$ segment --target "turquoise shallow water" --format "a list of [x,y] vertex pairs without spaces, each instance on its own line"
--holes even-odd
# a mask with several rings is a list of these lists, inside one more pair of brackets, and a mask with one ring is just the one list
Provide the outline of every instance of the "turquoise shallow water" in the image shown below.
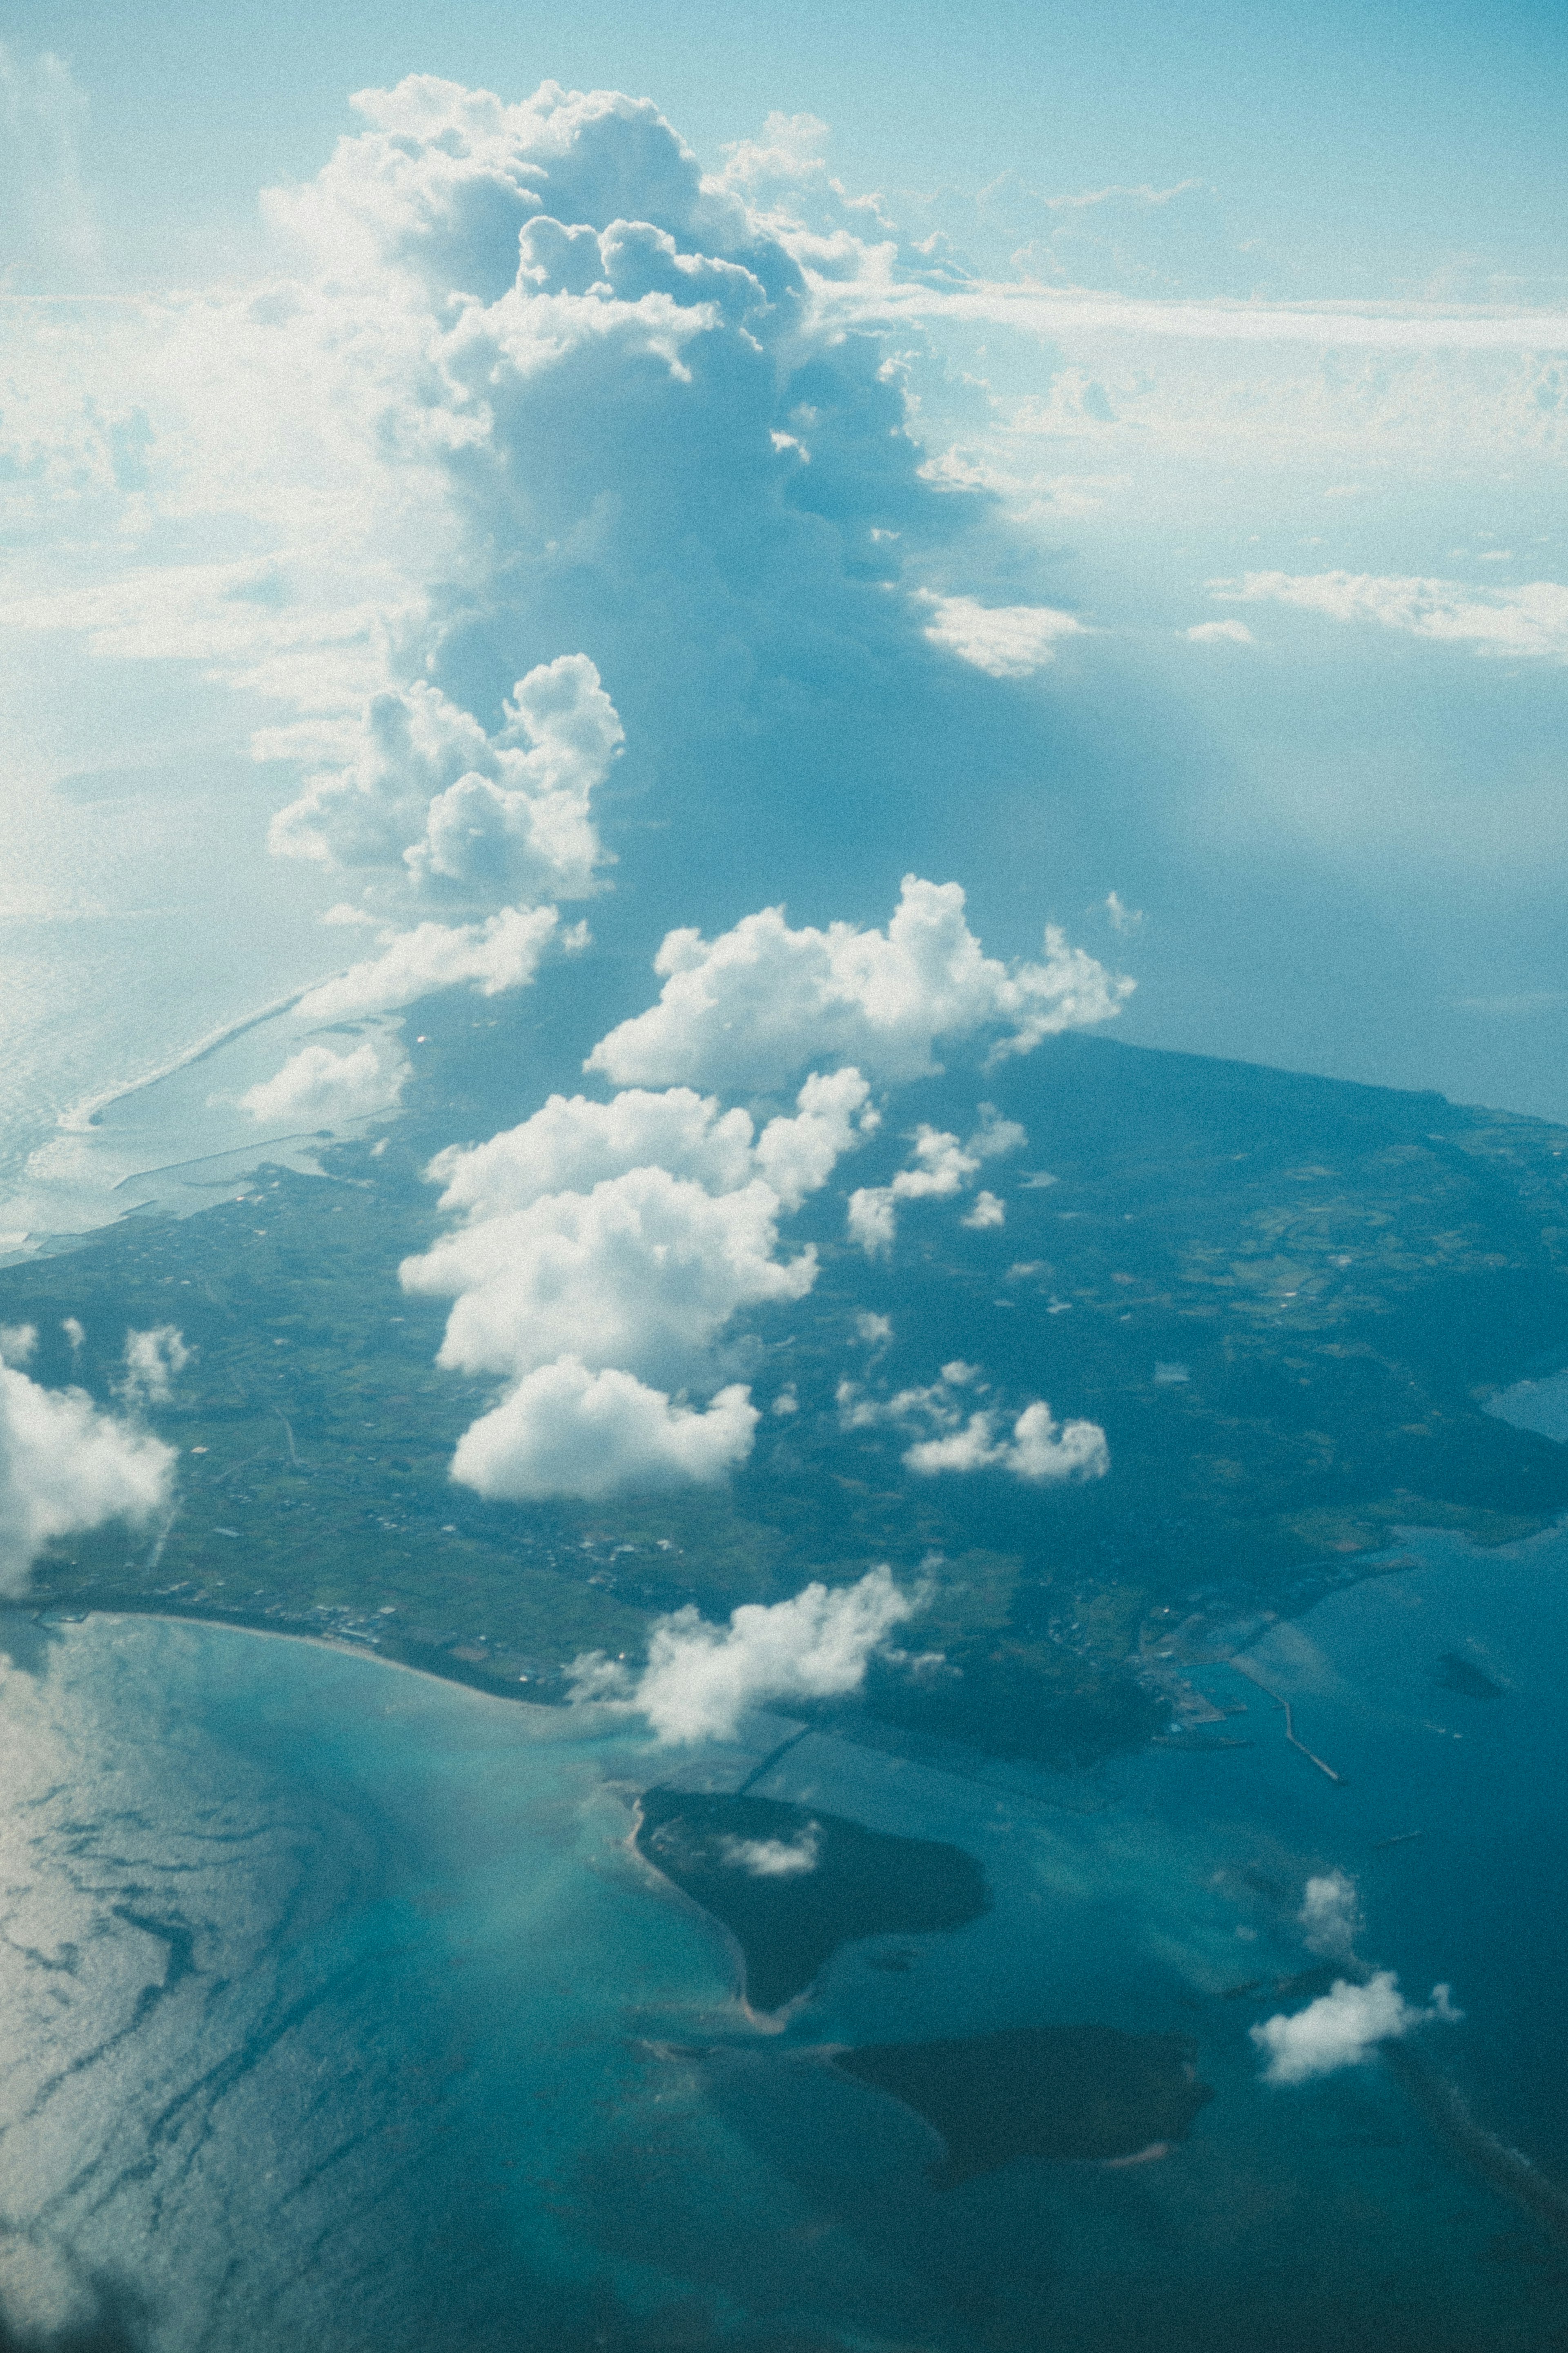
[[[1428,2060],[1464,2090],[1478,2121],[1565,2172],[1561,1796],[1568,1759],[1556,1683],[1568,1617],[1568,1545],[1553,1538],[1501,1557],[1419,1539],[1423,1567],[1359,1586],[1258,1645],[1257,1672],[1293,1703],[1298,1732],[1348,1777],[1336,1788],[1289,1747],[1270,1702],[1226,1668],[1197,1679],[1247,1704],[1252,1748],[1190,1755],[1158,1749],[1090,1779],[956,1775],[811,1735],[758,1786],[897,1831],[956,1840],[985,1864],[994,1907],[955,1935],[900,1941],[905,1974],[847,1948],[782,2034],[747,2024],[722,1937],[648,1875],[626,1845],[632,1795],[671,1767],[617,1721],[519,1706],[318,1646],[142,1619],[47,1628],[15,1619],[0,1709],[9,1807],[0,1967],[0,2267],[12,2313],[46,2330],[92,2306],[133,2311],[158,2353],[595,2346],[906,2348],[1212,2347],[1537,2348],[1561,2340],[1568,2261],[1538,2224],[1434,2137],[1381,2062],[1280,2092],[1261,2085],[1247,2026],[1274,2004],[1224,1989],[1310,1967],[1296,1914],[1307,1873],[1339,1867],[1358,1883],[1363,1960],[1398,1968],[1413,1999],[1447,1978],[1466,2020],[1422,2031]],[[942,2191],[925,2176],[936,2149],[915,2117],[823,2067],[818,2045],[1087,2019],[1193,2036],[1214,2099],[1169,2157],[1127,2168],[1024,2165]],[[1432,1681],[1437,1658],[1463,1646],[1503,1692],[1480,1702]],[[737,1750],[681,1766],[726,1787],[756,1761]],[[759,1750],[780,1735],[777,1719],[746,1727]]]

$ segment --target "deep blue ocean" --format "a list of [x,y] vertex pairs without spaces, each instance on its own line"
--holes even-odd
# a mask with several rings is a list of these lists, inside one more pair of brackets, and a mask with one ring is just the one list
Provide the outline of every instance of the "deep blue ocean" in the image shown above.
[[[1568,2002],[1563,1866],[1568,1541],[1555,1535],[1500,1554],[1415,1535],[1417,1567],[1373,1577],[1268,1633],[1248,1655],[1340,1786],[1289,1746],[1270,1698],[1228,1667],[1196,1672],[1250,1747],[1161,1747],[1089,1774],[941,1770],[833,1736],[808,1735],[759,1786],[889,1831],[955,1841],[984,1863],[994,1906],[961,1932],[898,1941],[902,1974],[850,1946],[781,2034],[748,2023],[722,1934],[647,1871],[627,1843],[636,1793],[672,1771],[733,1787],[787,1726],[755,1718],[738,1750],[671,1759],[618,1720],[500,1700],[318,1644],[132,1617],[49,1626],[11,1616],[0,1718],[7,1789],[1,1957],[0,2279],[28,2344],[96,2314],[102,2342],[181,2353],[481,2353],[510,2347],[852,2348],[858,2353],[1290,2347],[1292,2353],[1545,2348],[1568,2342],[1568,2249],[1430,2128],[1381,2059],[1289,2089],[1264,2085],[1247,2025],[1280,2007],[1270,1983],[1314,1966],[1297,1916],[1306,1877],[1337,1868],[1357,1883],[1363,1962],[1397,1970],[1412,2001],[1447,1979],[1464,2020],[1418,2030],[1426,2063],[1461,2092],[1478,2126],[1568,2180]],[[818,2047],[1089,2020],[1193,2037],[1213,2100],[1166,2157],[1131,2166],[1023,2163],[944,2190],[927,2178],[938,2147],[914,2116],[824,2066]],[[1479,1698],[1437,1680],[1445,1653],[1469,1660],[1500,1692]]]

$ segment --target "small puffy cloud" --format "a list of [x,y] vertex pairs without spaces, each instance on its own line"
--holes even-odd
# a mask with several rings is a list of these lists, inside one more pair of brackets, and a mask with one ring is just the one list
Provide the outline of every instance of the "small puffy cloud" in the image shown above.
[[732,1612],[727,1627],[706,1622],[693,1605],[655,1622],[646,1667],[635,1677],[595,1652],[574,1662],[574,1697],[619,1700],[645,1715],[661,1742],[684,1743],[732,1738],[741,1715],[750,1708],[796,1700],[844,1696],[860,1688],[869,1657],[885,1647],[893,1629],[914,1613],[918,1600],[897,1587],[885,1565],[847,1588],[831,1588],[814,1582],[790,1599],[773,1606],[744,1605]]
[[0,1362],[20,1366],[28,1361],[36,1349],[37,1338],[37,1326],[30,1324],[0,1325]]
[[722,1480],[750,1451],[758,1415],[745,1386],[726,1386],[703,1411],[671,1402],[669,1396],[612,1366],[591,1374],[578,1358],[564,1356],[527,1374],[497,1408],[470,1426],[459,1441],[451,1466],[451,1478],[491,1499],[526,1500],[562,1495],[594,1499],[629,1490],[650,1491],[685,1483],[711,1484]]
[[1065,638],[1089,634],[1071,614],[1047,607],[1028,606],[986,607],[971,597],[940,597],[926,593],[921,599],[932,608],[933,617],[923,631],[926,638],[995,678],[1026,678],[1055,660],[1057,645]]
[[355,754],[346,767],[312,777],[303,796],[276,817],[269,837],[274,852],[341,866],[387,870],[427,897],[489,905],[533,897],[581,897],[592,892],[601,849],[589,802],[624,740],[621,723],[590,659],[574,654],[538,667],[517,683],[501,728],[493,735],[436,688],[423,682],[376,696],[367,708]]
[[181,1331],[170,1324],[148,1330],[128,1330],[124,1348],[124,1375],[117,1388],[132,1406],[165,1403],[172,1394],[172,1383],[192,1359],[193,1351],[185,1344]]
[[100,1410],[82,1390],[47,1390],[16,1367],[0,1365],[0,1590],[19,1592],[34,1558],[50,1539],[84,1530],[119,1517],[143,1524],[166,1507],[171,1490],[175,1451],[153,1437]]
[[1196,644],[1226,644],[1251,645],[1256,642],[1252,631],[1240,620],[1230,618],[1194,625],[1184,631],[1187,641]]
[[1486,590],[1439,578],[1363,575],[1341,572],[1302,576],[1273,572],[1246,575],[1239,584],[1213,583],[1215,595],[1239,601],[1277,603],[1346,623],[1368,623],[1434,641],[1469,647],[1479,655],[1568,662],[1568,585],[1545,581]]
[[560,1356],[574,1355],[595,1366],[619,1365],[641,1372],[689,1372],[721,1328],[740,1307],[799,1299],[816,1281],[816,1261],[809,1248],[788,1262],[775,1259],[779,1202],[772,1189],[759,1181],[718,1197],[661,1167],[647,1166],[600,1182],[586,1194],[557,1193],[460,1229],[402,1265],[402,1281],[411,1293],[455,1299],[438,1362],[458,1370],[522,1375]]
[[848,1063],[878,1079],[896,1081],[927,1075],[937,1070],[936,1049],[983,1032],[994,1036],[993,1055],[1026,1052],[1049,1034],[1112,1018],[1134,984],[1117,977],[1049,927],[1044,964],[1005,963],[986,956],[966,923],[964,892],[957,883],[937,885],[910,875],[886,932],[844,924],[791,929],[780,906],[761,910],[710,943],[692,929],[667,934],[654,967],[665,981],[658,1004],[608,1033],[584,1066],[624,1086],[679,1082],[749,1092],[779,1085],[810,1061]]
[[580,929],[560,934],[558,911],[552,906],[504,908],[485,921],[456,928],[428,921],[405,933],[386,934],[383,952],[307,993],[294,1008],[298,1018],[321,1021],[353,1018],[401,1008],[435,991],[466,985],[487,997],[531,983],[545,951],[555,939],[569,952],[586,943]]
[[987,1189],[981,1189],[971,1208],[960,1221],[965,1228],[976,1230],[999,1228],[1005,1222],[1005,1206],[1000,1198]]
[[906,1466],[921,1477],[998,1469],[1028,1483],[1043,1484],[1102,1477],[1110,1468],[1105,1432],[1097,1425],[1080,1419],[1058,1426],[1044,1401],[1032,1401],[1007,1427],[1005,1415],[994,1407],[973,1407],[963,1392],[984,1397],[988,1389],[976,1366],[956,1360],[942,1366],[939,1381],[926,1388],[910,1388],[887,1399],[864,1397],[856,1383],[841,1381],[837,1397],[840,1426],[847,1430],[882,1427],[901,1430],[914,1440],[901,1456]]
[[71,1316],[63,1320],[61,1329],[73,1354],[77,1354],[84,1344],[86,1335],[84,1328],[77,1317]]
[[720,1841],[719,1852],[724,1863],[752,1877],[773,1878],[801,1876],[817,1869],[821,1831],[816,1821],[810,1821],[795,1840],[742,1840],[730,1835]]
[[1279,2014],[1250,2028],[1251,2039],[1265,2056],[1264,2081],[1281,2086],[1299,2084],[1366,2061],[1380,2042],[1403,2037],[1415,2025],[1436,2019],[1454,2023],[1463,2015],[1452,2006],[1447,1985],[1434,1987],[1431,2006],[1424,2010],[1408,2004],[1399,1991],[1396,1973],[1380,1970],[1363,1985],[1337,1978],[1330,1990],[1293,2015]]
[[603,1180],[653,1165],[722,1193],[762,1178],[791,1209],[826,1181],[839,1155],[876,1124],[877,1114],[866,1107],[870,1088],[855,1070],[843,1070],[825,1078],[814,1073],[798,1094],[796,1115],[776,1117],[757,1135],[750,1114],[685,1088],[621,1091],[607,1103],[553,1095],[528,1121],[477,1147],[452,1147],[436,1157],[426,1173],[445,1187],[441,1207],[477,1219],[526,1208],[547,1194],[584,1190]]
[[[992,1105],[984,1104],[980,1128],[962,1146],[956,1135],[922,1124],[916,1131],[910,1166],[896,1173],[888,1187],[858,1188],[850,1198],[847,1215],[848,1234],[872,1257],[889,1251],[896,1233],[896,1204],[905,1200],[950,1198],[967,1187],[985,1158],[1003,1155],[1026,1144],[1026,1131],[1016,1123],[1000,1119]],[[996,1196],[985,1190],[963,1223],[973,1227],[997,1226],[1005,1222],[1005,1207]]]
[[1361,1924],[1355,1883],[1341,1870],[1310,1878],[1306,1883],[1302,1906],[1299,1917],[1305,1943],[1310,1950],[1347,1961],[1352,1957],[1354,1937]]
[[257,1083],[239,1098],[240,1105],[258,1123],[311,1128],[327,1127],[390,1109],[397,1103],[412,1069],[402,1050],[368,1040],[342,1054],[323,1044],[308,1045],[291,1057],[271,1079]]
[[886,1347],[893,1337],[893,1325],[889,1316],[864,1310],[856,1315],[855,1336],[861,1345],[879,1350]]

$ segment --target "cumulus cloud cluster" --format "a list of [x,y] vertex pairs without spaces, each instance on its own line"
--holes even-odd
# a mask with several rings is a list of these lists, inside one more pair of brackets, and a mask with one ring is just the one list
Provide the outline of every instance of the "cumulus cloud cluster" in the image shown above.
[[345,767],[318,775],[273,823],[270,843],[277,853],[394,876],[420,897],[470,905],[590,894],[603,853],[589,803],[624,741],[621,723],[591,659],[573,654],[537,667],[518,681],[505,709],[505,725],[493,735],[434,686],[423,682],[372,699],[354,755]]
[[[142,1429],[102,1410],[81,1389],[51,1390],[35,1382],[15,1365],[0,1363],[0,1591],[20,1592],[32,1563],[47,1542],[119,1518],[143,1525],[166,1508],[172,1488],[174,1451]],[[180,1336],[167,1330],[132,1335],[127,1351],[127,1377],[147,1397],[164,1396]]]
[[587,1066],[624,1086],[679,1079],[701,1085],[756,1091],[780,1085],[811,1060],[852,1062],[879,1081],[907,1081],[938,1070],[937,1050],[982,1034],[992,1038],[994,1057],[1026,1053],[1047,1036],[1112,1018],[1132,987],[1049,927],[1044,963],[1006,963],[986,956],[965,918],[965,894],[958,883],[936,884],[910,875],[886,932],[842,923],[791,929],[782,908],[763,909],[710,943],[690,929],[668,934],[655,964],[665,983],[657,1005],[612,1030],[595,1050]]
[[826,1182],[838,1157],[875,1124],[867,1081],[848,1068],[805,1081],[794,1115],[778,1115],[757,1132],[750,1113],[685,1088],[625,1091],[607,1103],[555,1095],[522,1124],[479,1145],[440,1154],[428,1173],[444,1187],[442,1205],[465,1221],[401,1271],[409,1291],[454,1300],[438,1361],[448,1366],[506,1378],[512,1386],[459,1441],[452,1475],[489,1495],[605,1494],[623,1487],[716,1481],[749,1453],[758,1416],[744,1384],[724,1383],[700,1411],[672,1390],[708,1387],[711,1345],[740,1309],[802,1298],[816,1279],[816,1250],[777,1255],[779,1219]]
[[1400,1994],[1396,1973],[1384,1969],[1363,1983],[1338,1978],[1329,1991],[1293,2015],[1279,2014],[1250,2028],[1251,2039],[1266,2058],[1264,2080],[1279,2086],[1292,2085],[1367,2061],[1380,2043],[1403,2037],[1417,2025],[1434,2020],[1455,2023],[1463,2016],[1453,2005],[1447,1985],[1434,1987],[1429,2008],[1415,2008]]
[[846,1431],[885,1427],[910,1435],[912,1441],[901,1456],[906,1466],[923,1477],[997,1469],[1032,1485],[1101,1477],[1110,1470],[1110,1453],[1103,1429],[1083,1419],[1058,1425],[1044,1401],[1031,1401],[1009,1424],[1002,1409],[971,1403],[989,1391],[977,1367],[956,1359],[942,1367],[940,1380],[927,1387],[907,1388],[888,1398],[873,1398],[847,1378],[837,1390],[839,1424]]
[[[745,1605],[733,1611],[726,1627],[703,1620],[694,1605],[658,1620],[652,1630],[646,1666],[635,1672],[598,1653],[585,1654],[574,1664],[574,1697],[615,1702],[641,1712],[660,1741],[675,1744],[732,1738],[741,1717],[749,1708],[794,1700],[844,1696],[860,1687],[869,1658],[887,1647],[892,1630],[914,1613],[919,1600],[899,1588],[884,1565],[847,1588],[829,1588],[816,1582],[776,1606]],[[769,1842],[779,1851],[740,1859],[742,1866],[767,1876],[811,1868],[816,1853]]]

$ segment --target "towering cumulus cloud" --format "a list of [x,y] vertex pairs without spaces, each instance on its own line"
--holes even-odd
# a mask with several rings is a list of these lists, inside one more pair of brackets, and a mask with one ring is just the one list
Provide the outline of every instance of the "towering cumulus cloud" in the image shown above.
[[[98,1409],[82,1390],[47,1390],[14,1366],[0,1364],[0,1591],[20,1592],[30,1567],[46,1542],[121,1517],[143,1524],[169,1502],[174,1451],[152,1435]],[[178,1333],[163,1331],[130,1335],[127,1384],[152,1397],[167,1396],[170,1366],[184,1360]]]

